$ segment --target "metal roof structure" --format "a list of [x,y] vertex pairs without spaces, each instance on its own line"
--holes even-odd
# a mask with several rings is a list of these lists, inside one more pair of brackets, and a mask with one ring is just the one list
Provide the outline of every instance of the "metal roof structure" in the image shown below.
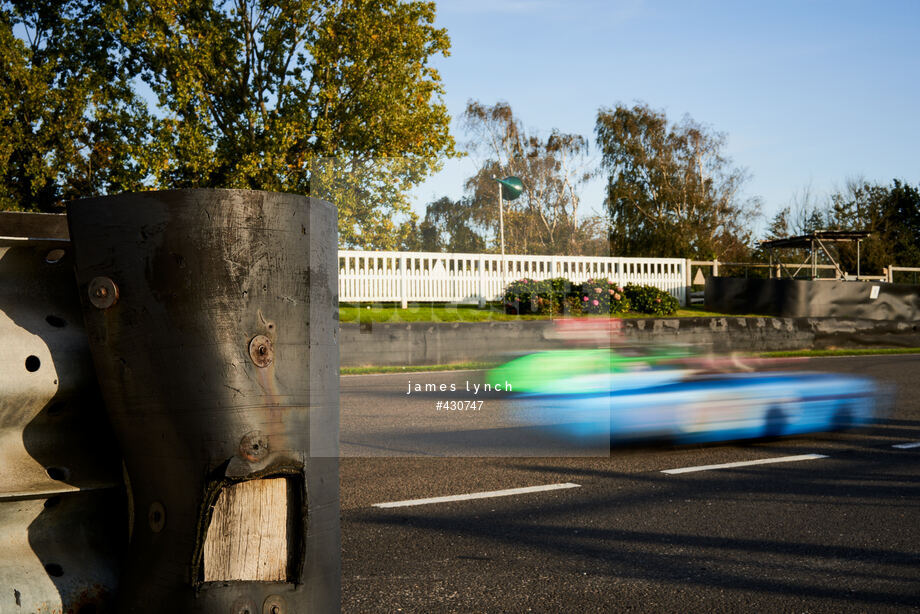
[[760,242],[761,247],[770,249],[777,248],[812,248],[812,241],[829,242],[846,242],[859,241],[868,237],[872,234],[868,231],[838,230],[819,230],[809,234]]
[[812,278],[817,279],[817,256],[819,248],[835,268],[838,279],[844,279],[848,277],[828,250],[825,244],[834,243],[844,243],[857,242],[857,271],[856,280],[860,278],[860,260],[859,243],[871,235],[870,231],[858,230],[817,230],[809,234],[760,242],[761,247],[770,250],[770,265],[773,266],[773,250],[778,248],[783,249],[807,249],[808,253],[805,260],[793,274],[781,262],[779,266],[793,277],[804,267],[810,265],[812,269]]

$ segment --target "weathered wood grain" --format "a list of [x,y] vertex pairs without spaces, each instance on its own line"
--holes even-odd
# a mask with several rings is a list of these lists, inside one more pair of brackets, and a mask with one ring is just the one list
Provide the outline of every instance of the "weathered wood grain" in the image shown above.
[[221,491],[213,511],[204,546],[204,581],[244,580],[255,581],[286,581],[291,536],[288,524],[288,481],[282,477],[241,482],[225,488]]

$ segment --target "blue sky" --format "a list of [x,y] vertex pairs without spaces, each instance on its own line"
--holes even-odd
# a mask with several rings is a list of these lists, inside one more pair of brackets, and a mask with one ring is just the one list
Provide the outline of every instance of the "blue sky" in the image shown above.
[[[889,183],[895,176],[916,185],[920,180],[920,1],[886,2],[801,1],[797,2],[718,2],[559,0],[438,0],[438,25],[447,29],[452,41],[451,56],[435,60],[446,89],[445,100],[454,119],[452,129],[459,142],[466,140],[458,120],[469,98],[488,104],[506,100],[528,129],[546,135],[554,128],[592,138],[597,109],[641,100],[676,121],[686,114],[728,136],[726,154],[752,174],[744,193],[762,198],[765,217],[758,226],[807,187],[820,199],[854,177]],[[442,195],[461,196],[463,180],[474,171],[475,159],[454,160],[415,191],[414,210],[423,215],[426,203]],[[602,210],[603,181],[596,181],[582,192],[582,211]]]

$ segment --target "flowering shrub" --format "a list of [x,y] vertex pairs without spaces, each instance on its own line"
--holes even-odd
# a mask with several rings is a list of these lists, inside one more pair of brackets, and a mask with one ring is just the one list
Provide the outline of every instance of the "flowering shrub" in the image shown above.
[[583,315],[584,311],[583,305],[580,297],[571,295],[565,297],[562,308],[563,310],[563,314],[568,316],[577,317]]
[[668,293],[653,286],[628,284],[624,288],[606,279],[591,279],[581,284],[574,284],[566,278],[560,277],[541,281],[526,278],[513,281],[507,286],[503,295],[505,313],[524,315],[530,314],[579,316],[588,314],[607,315],[623,314],[631,310],[645,314],[665,316],[674,314],[679,306],[679,301]]
[[665,316],[674,314],[679,307],[679,301],[669,293],[653,286],[643,285],[628,284],[625,288],[625,295],[629,300],[634,310],[640,313]]
[[581,300],[583,313],[590,314],[621,314],[630,310],[630,302],[624,292],[624,288],[618,286],[606,279],[590,279],[581,285],[579,294],[577,298]]
[[553,310],[544,312],[545,313],[555,315],[560,315],[566,312],[566,300],[574,296],[577,289],[573,290],[573,285],[571,281],[563,277],[557,277],[546,280],[546,283],[549,287],[549,296],[547,297]]
[[538,281],[527,278],[515,281],[507,286],[504,293],[503,300],[506,313],[527,314],[558,315],[565,313],[572,313],[571,307],[568,303],[567,299],[573,296],[573,283],[565,278],[559,277],[542,281]]
[[503,296],[504,309],[506,313],[522,315],[542,313],[551,313],[552,306],[551,295],[551,286],[545,281],[540,281],[524,278],[510,283],[505,289]]

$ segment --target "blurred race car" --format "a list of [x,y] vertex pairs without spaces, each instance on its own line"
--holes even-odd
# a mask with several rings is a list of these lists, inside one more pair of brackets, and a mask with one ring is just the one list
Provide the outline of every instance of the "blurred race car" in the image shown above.
[[[520,402],[513,418],[529,425],[539,425],[570,439],[594,440],[607,435],[612,443],[663,438],[679,443],[696,443],[779,436],[843,429],[871,422],[888,407],[890,393],[866,377],[800,372],[712,372],[738,370],[737,360],[723,361],[713,370],[712,361],[654,351],[650,359],[618,354],[616,350],[545,352],[520,358],[490,372],[489,381],[510,380]],[[606,370],[602,355],[610,354]]]
[[[669,346],[661,347],[651,346],[642,348],[598,349],[570,349],[534,353],[522,356],[490,371],[487,379],[492,385],[511,381],[514,391],[535,394],[585,393],[595,388],[606,391],[615,381],[619,386],[632,387],[646,386],[656,382],[678,379],[686,372],[680,368],[681,361],[694,355],[688,348]],[[608,376],[630,374],[631,377],[612,380]]]

